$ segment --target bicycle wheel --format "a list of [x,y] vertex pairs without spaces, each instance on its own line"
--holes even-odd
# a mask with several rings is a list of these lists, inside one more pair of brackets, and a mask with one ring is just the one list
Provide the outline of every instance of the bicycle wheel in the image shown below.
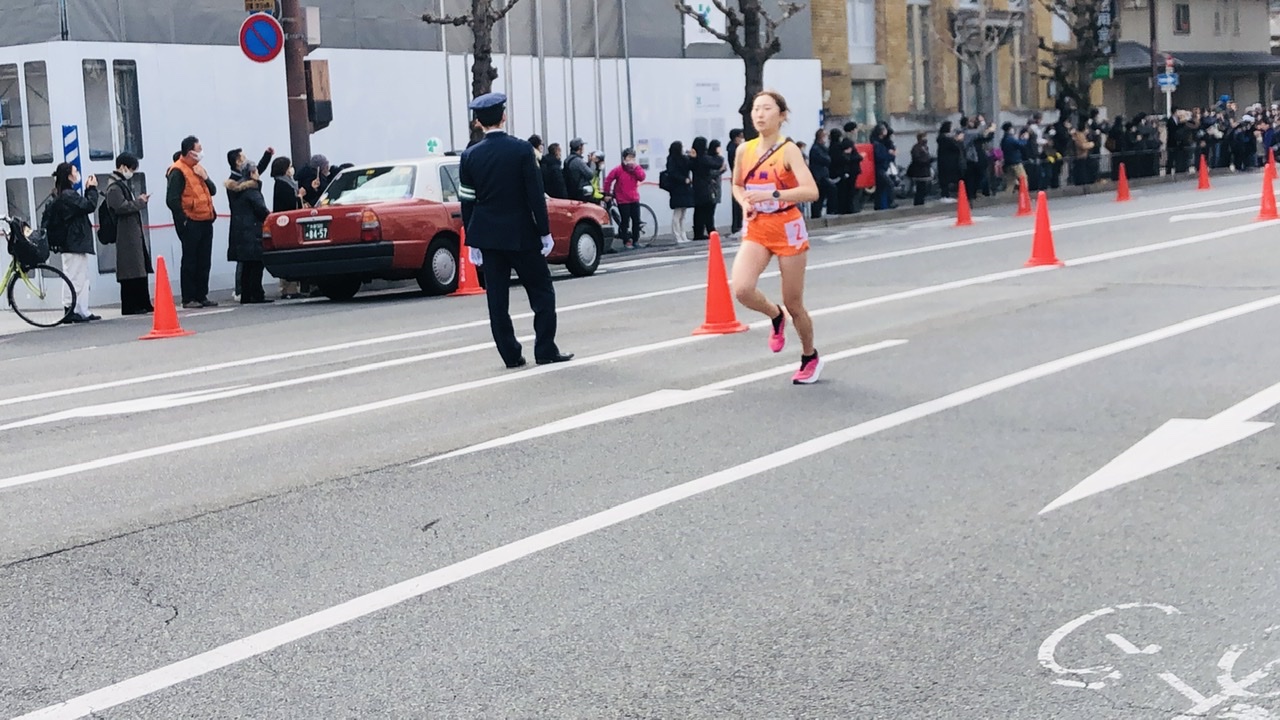
[[[76,301],[75,289],[70,280],[59,269],[46,265],[37,265],[26,269],[23,273],[15,274],[7,289],[7,297],[10,305],[16,314],[26,322],[34,326],[44,328],[57,326],[69,317]],[[71,298],[65,303],[64,298]]]
[[656,215],[652,208],[646,204],[640,204],[640,230],[638,234],[641,239],[651,243],[656,239],[659,227]]

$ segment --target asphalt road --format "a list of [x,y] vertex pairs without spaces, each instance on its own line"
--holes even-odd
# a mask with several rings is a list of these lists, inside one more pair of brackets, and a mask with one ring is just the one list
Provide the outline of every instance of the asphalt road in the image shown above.
[[[694,337],[704,313],[705,246],[642,256],[611,256],[598,276],[557,282],[561,344],[573,363],[507,371],[490,344],[483,297],[426,299],[393,290],[342,304],[311,301],[181,314],[193,337],[138,343],[150,319],[128,318],[0,337],[0,602],[0,713],[19,718],[1082,718],[1280,718],[1280,551],[1272,540],[1280,497],[1279,403],[1280,221],[1256,222],[1261,174],[1137,191],[1127,204],[1099,195],[1053,202],[1054,242],[1065,267],[1025,268],[1033,223],[1006,206],[975,210],[976,224],[958,229],[946,216],[840,230],[815,238],[807,287],[820,351],[829,358],[822,383],[798,388],[789,381],[800,351],[794,333],[782,354],[768,353],[762,319],[738,307],[749,333]],[[522,294],[514,290],[518,333],[533,333]]]

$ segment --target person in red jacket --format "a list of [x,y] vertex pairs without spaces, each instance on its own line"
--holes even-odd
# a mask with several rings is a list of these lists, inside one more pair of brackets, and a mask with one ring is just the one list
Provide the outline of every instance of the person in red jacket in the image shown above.
[[639,246],[640,230],[640,202],[639,185],[647,179],[644,169],[637,163],[635,150],[628,148],[623,151],[622,163],[607,174],[602,191],[607,196],[612,196],[616,201],[620,216],[618,235],[624,242],[624,247],[630,249]]

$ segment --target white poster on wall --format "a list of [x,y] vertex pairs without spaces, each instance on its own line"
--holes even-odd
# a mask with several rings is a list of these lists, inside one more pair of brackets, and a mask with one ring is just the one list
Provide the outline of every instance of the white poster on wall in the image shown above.
[[[684,4],[705,19],[710,27],[721,33],[725,32],[726,24],[724,15],[716,9],[710,0],[684,0]],[[685,47],[695,44],[722,44],[721,40],[701,26],[695,18],[684,15],[684,43]]]
[[721,84],[715,81],[695,81],[694,86],[694,101],[693,114],[695,135],[705,137],[709,140],[718,138],[724,142],[725,126]]

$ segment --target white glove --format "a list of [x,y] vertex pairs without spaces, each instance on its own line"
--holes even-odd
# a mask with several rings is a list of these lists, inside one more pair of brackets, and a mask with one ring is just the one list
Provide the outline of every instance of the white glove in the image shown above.
[[541,255],[545,257],[550,254],[554,247],[554,241],[552,235],[548,234],[541,237],[542,247]]
[[481,266],[483,262],[482,252],[479,248],[469,247],[469,256],[472,264],[477,267]]

